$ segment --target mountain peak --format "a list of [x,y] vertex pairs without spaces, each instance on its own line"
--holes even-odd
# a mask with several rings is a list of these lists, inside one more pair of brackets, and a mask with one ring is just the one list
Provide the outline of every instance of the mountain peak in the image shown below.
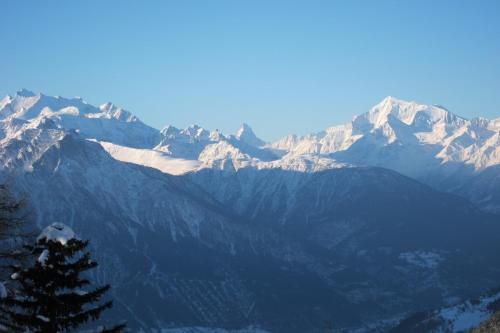
[[245,143],[252,146],[259,147],[265,144],[265,142],[257,137],[250,126],[248,124],[244,123],[240,126],[240,127],[236,134],[236,138]]
[[23,97],[33,97],[37,95],[33,92],[24,88],[23,88],[16,92],[16,96]]
[[389,96],[391,95],[387,96],[378,104],[391,104],[398,101],[402,101],[401,100],[393,96]]
[[412,101],[408,101],[397,98],[393,96],[387,96],[380,102],[371,109],[371,111],[378,109],[383,109],[387,112],[389,112],[393,109],[399,107],[407,107],[410,105],[418,105],[418,104]]
[[252,131],[252,128],[246,123],[242,123],[237,133],[239,133],[241,131],[246,131],[244,130],[251,131]]
[[103,111],[107,111],[111,110],[114,106],[115,105],[111,102],[107,102],[105,103],[100,105],[99,108],[99,109]]
[[[453,123],[459,121],[460,123],[460,117],[455,116],[445,108],[438,105],[421,104],[414,101],[407,101],[396,98],[392,96],[388,96],[376,105],[367,113],[362,116],[367,118],[369,122],[375,126],[376,128],[381,127],[389,121],[390,117],[396,118],[407,125],[416,125],[421,126],[425,122],[427,127],[439,122]],[[418,120],[419,124],[415,123]]]

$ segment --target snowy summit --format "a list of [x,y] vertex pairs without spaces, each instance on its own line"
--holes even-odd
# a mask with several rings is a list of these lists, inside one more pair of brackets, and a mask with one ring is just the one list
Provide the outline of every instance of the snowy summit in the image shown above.
[[245,143],[251,146],[258,147],[262,147],[265,143],[265,142],[256,136],[251,127],[245,123],[243,123],[239,129],[236,134],[236,138]]

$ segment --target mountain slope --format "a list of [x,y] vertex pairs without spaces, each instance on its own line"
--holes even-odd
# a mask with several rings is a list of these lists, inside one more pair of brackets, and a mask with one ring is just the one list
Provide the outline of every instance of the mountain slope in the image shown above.
[[498,331],[498,314],[494,315],[494,313],[500,310],[500,292],[497,291],[481,297],[463,302],[447,307],[432,311],[428,311],[415,314],[403,320],[395,327],[388,332],[393,333],[408,333],[427,332],[431,333],[446,332],[454,333],[465,332],[474,332],[472,333],[482,332],[495,333],[495,327]]
[[[132,163],[153,167],[167,173],[181,174],[206,168],[212,168],[237,171],[242,168],[266,169],[275,168],[305,172],[312,172],[348,166],[374,166],[388,168],[421,181],[437,189],[464,196],[488,211],[500,212],[500,202],[494,186],[489,186],[485,179],[495,180],[499,176],[497,167],[500,163],[500,118],[491,120],[480,118],[469,120],[455,115],[443,107],[403,101],[393,97],[388,97],[367,112],[355,118],[348,124],[331,127],[321,132],[301,137],[291,135],[268,145],[258,137],[246,123],[233,135],[225,135],[218,131],[210,131],[195,125],[182,130],[169,125],[160,131],[145,125],[129,112],[108,103],[95,107],[78,98],[51,97],[22,90],[13,97],[7,96],[0,103],[0,125],[5,127],[3,132],[10,135],[24,123],[42,122],[54,128],[75,129],[84,137],[97,140],[117,158]],[[125,148],[143,149],[140,151],[132,151]]]
[[[258,323],[269,323],[274,316],[282,323],[290,320],[288,312],[267,311],[266,293],[285,294],[276,282],[269,280],[269,275],[282,278],[280,283],[309,286],[316,280],[313,294],[331,293],[332,301],[339,299],[308,265],[314,266],[315,259],[285,238],[270,232],[262,232],[249,227],[244,218],[232,215],[197,186],[185,180],[163,174],[155,170],[116,161],[97,144],[70,133],[58,140],[33,162],[31,172],[16,175],[14,187],[18,192],[30,193],[31,208],[39,225],[43,226],[52,221],[64,221],[83,236],[91,238],[97,260],[102,263],[94,278],[113,284],[116,303],[115,316],[129,319],[130,328],[147,330],[165,328],[173,325],[188,326],[200,325],[209,326],[240,327]],[[259,276],[259,268],[266,270]],[[293,259],[286,257],[292,253]]]
[[40,227],[59,221],[67,223],[78,233],[91,239],[100,267],[94,279],[112,284],[117,305],[112,316],[128,318],[131,329],[149,331],[178,327],[222,327],[231,331],[257,324],[271,332],[302,332],[323,329],[325,321],[334,321],[335,328],[351,331],[382,330],[388,323],[410,312],[443,305],[474,296],[497,284],[500,274],[498,251],[500,232],[499,218],[479,210],[463,198],[441,192],[389,169],[370,166],[370,158],[383,164],[401,165],[410,154],[414,163],[437,173],[422,176],[427,181],[438,179],[434,186],[472,196],[477,203],[489,196],[482,207],[496,207],[495,131],[499,125],[493,121],[478,121],[474,132],[471,152],[481,161],[478,171],[464,160],[436,164],[436,157],[445,146],[462,152],[468,139],[455,135],[473,124],[439,107],[428,107],[390,99],[350,124],[303,138],[291,136],[275,144],[264,145],[246,125],[234,136],[193,126],[183,130],[170,126],[159,131],[140,122],[135,116],[109,103],[96,108],[79,99],[68,99],[23,91],[0,102],[0,180],[10,182],[17,193],[29,193],[34,222]]
[[[86,140],[76,133],[67,133],[33,161],[31,171],[16,176],[16,189],[30,193],[38,223],[43,226],[47,221],[65,221],[80,234],[92,238],[97,259],[103,264],[95,277],[114,284],[117,303],[114,316],[128,318],[132,328],[152,329],[173,326],[220,326],[232,328],[258,324],[274,332],[302,332],[322,326],[325,320],[332,320],[342,327],[356,327],[363,323],[404,311],[419,309],[424,304],[439,304],[447,299],[477,292],[492,284],[497,276],[489,269],[495,258],[482,258],[477,254],[485,252],[498,240],[486,237],[499,233],[490,229],[487,218],[460,199],[441,194],[393,172],[380,169],[344,169],[313,174],[297,173],[290,177],[280,170],[262,170],[271,173],[270,178],[295,179],[297,207],[284,215],[264,208],[257,216],[226,209],[231,206],[220,197],[220,202],[185,177],[173,177],[154,170],[114,160],[97,143]],[[432,204],[457,211],[441,227],[434,224],[443,217],[425,213],[436,209]],[[423,213],[409,220],[402,209],[408,209],[413,198],[429,198],[415,203]],[[437,257],[436,265],[421,265],[417,260],[430,254]],[[460,288],[465,282],[481,280],[480,286],[465,291]],[[279,199],[270,205],[287,204],[281,190],[273,193]],[[453,230],[454,235],[447,244],[440,241],[442,234]],[[459,269],[454,262],[465,258],[471,263]],[[311,202],[303,199],[318,195],[324,202]],[[280,216],[288,216],[283,225],[272,221]],[[367,198],[380,198],[371,205],[366,204]],[[466,246],[464,239],[475,244],[473,250]],[[399,197],[404,190],[415,197]],[[478,236],[484,249],[477,249]],[[348,213],[358,206],[359,214]],[[367,193],[360,193],[358,186],[365,188]],[[317,185],[328,181],[322,189]],[[394,205],[402,210],[388,209]],[[241,172],[224,174],[235,176]],[[417,223],[428,218],[428,223]],[[254,207],[267,207],[261,203]],[[475,273],[464,274],[467,269]],[[263,184],[255,178],[255,184]]]
[[[464,195],[482,207],[491,211],[500,211],[500,201],[490,199],[493,190],[484,187],[480,188],[462,180],[475,178],[479,173],[491,167],[489,174],[494,172],[497,178],[498,173],[494,167],[500,164],[500,128],[497,120],[490,120],[480,118],[469,120],[459,117],[442,107],[403,101],[392,97],[388,97],[368,112],[356,117],[348,124],[329,128],[323,132],[301,138],[286,138],[273,143],[270,147],[280,150],[287,156],[306,156],[310,154],[327,157],[342,163],[361,166],[376,166],[388,168],[422,181],[438,189]],[[467,195],[473,189],[475,196]]]
[[[466,297],[472,297],[497,284],[498,275],[495,268],[500,264],[496,255],[499,239],[497,217],[485,215],[463,199],[436,191],[427,186],[389,170],[377,168],[345,168],[312,173],[291,172],[277,169],[259,170],[246,168],[233,173],[214,170],[203,170],[187,176],[236,213],[249,217],[253,225],[263,225],[298,242],[317,258],[323,258],[332,271],[322,273],[332,276],[334,288],[358,306],[358,312],[365,314],[365,323],[378,317],[389,317],[409,311],[445,304]],[[464,290],[463,283],[470,286]]]
[[237,139],[251,146],[258,147],[262,146],[266,143],[265,142],[257,137],[250,126],[245,123],[243,123],[240,128],[237,132],[235,136]]

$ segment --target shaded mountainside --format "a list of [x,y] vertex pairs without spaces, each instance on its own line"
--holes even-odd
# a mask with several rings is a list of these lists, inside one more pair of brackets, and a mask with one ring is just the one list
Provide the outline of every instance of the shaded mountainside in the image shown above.
[[[188,176],[237,213],[250,217],[254,224],[263,224],[300,242],[317,256],[329,258],[339,265],[333,279],[338,287],[354,299],[358,296],[362,304],[373,296],[373,308],[380,307],[402,312],[405,306],[440,304],[467,295],[459,293],[464,290],[461,279],[470,281],[466,294],[475,295],[484,287],[496,286],[498,239],[498,217],[481,213],[478,209],[463,199],[436,191],[427,186],[389,170],[377,168],[345,168],[308,174],[278,170],[256,170],[245,169],[234,173],[206,170]],[[486,229],[494,234],[487,235]]]
[[[99,284],[111,283],[116,304],[112,317],[128,319],[131,330],[147,332],[175,327],[219,327],[229,330],[258,326],[271,332],[320,332],[328,321],[341,331],[382,331],[407,313],[454,303],[461,299],[471,298],[498,284],[500,277],[500,226],[498,217],[481,211],[462,197],[443,193],[394,171],[378,167],[346,167],[322,153],[316,156],[294,156],[281,147],[262,147],[262,141],[245,125],[235,137],[193,126],[181,131],[170,126],[161,131],[148,127],[128,112],[110,104],[94,107],[78,99],[65,99],[22,91],[16,97],[0,102],[0,179],[10,183],[17,194],[28,193],[35,222],[40,227],[56,222],[68,223],[79,235],[92,239],[95,257],[101,264],[93,277]],[[491,194],[490,206],[495,207],[496,166],[490,166],[477,175],[469,186],[478,186],[477,200],[483,200],[484,189]],[[435,121],[451,120],[460,125],[464,121],[445,115]]]
[[[73,132],[57,140],[32,162],[30,172],[16,175],[16,189],[30,194],[39,226],[48,221],[66,221],[80,234],[92,238],[97,259],[103,264],[94,277],[99,281],[112,283],[117,304],[114,316],[129,318],[131,328],[149,329],[176,326],[215,326],[235,329],[257,324],[273,332],[304,332],[321,328],[328,319],[340,328],[351,329],[376,320],[458,297],[467,297],[491,285],[499,278],[497,258],[486,256],[497,245],[498,225],[491,222],[489,215],[482,213],[462,199],[435,191],[428,187],[389,170],[373,168],[351,168],[308,174],[278,170],[246,171],[212,174],[199,173],[181,177],[170,176],[153,169],[114,160],[99,144],[86,140]],[[227,201],[225,197],[262,199],[249,202]],[[464,290],[462,285],[477,282],[477,287]],[[240,178],[251,178],[251,183],[240,183]],[[244,197],[239,189],[250,192]],[[266,183],[266,191],[258,191]]]
[[[116,300],[115,316],[128,318],[132,328],[148,329],[176,326],[217,326],[235,329],[256,324],[274,332],[302,332],[321,328],[330,319],[337,327],[349,329],[401,312],[410,311],[458,297],[467,297],[492,285],[499,276],[494,269],[497,259],[482,254],[496,253],[498,225],[490,221],[490,216],[479,211],[462,199],[439,192],[390,170],[374,168],[348,168],[311,174],[278,170],[243,170],[226,173],[213,170],[176,177],[148,168],[115,160],[99,144],[85,139],[73,132],[58,138],[41,152],[29,149],[31,141],[21,140],[16,143],[17,150],[25,152],[22,165],[30,165],[29,172],[21,172],[15,162],[4,176],[14,172],[16,188],[21,192],[30,193],[34,212],[41,227],[47,221],[65,221],[84,236],[92,238],[96,257],[102,263],[95,277],[98,281],[112,283]],[[478,287],[465,290],[461,286],[475,282]]]
[[[365,242],[374,234],[376,241],[370,241],[371,245],[384,246],[390,243],[393,247],[398,241],[405,247],[462,246],[465,240],[485,236],[476,233],[485,227],[496,227],[496,216],[483,213],[463,198],[443,193],[393,171],[381,168],[343,168],[312,173],[305,173],[273,169],[263,170],[243,169],[236,172],[225,172],[217,170],[203,170],[187,176],[224,205],[231,208],[234,213],[246,216],[256,224],[263,224],[281,232],[289,233],[298,232],[299,237],[310,236],[316,243],[328,248],[339,246],[343,249],[351,248],[350,242],[362,242],[352,239],[358,234],[363,235]],[[345,230],[332,230],[331,234],[325,234],[332,222],[339,227],[344,223]],[[384,234],[383,240],[378,235]]]
[[[40,226],[49,221],[65,221],[81,234],[92,239],[98,261],[103,263],[95,277],[97,281],[104,281],[112,283],[117,304],[117,316],[128,318],[131,329],[144,329],[196,325],[233,327],[237,328],[254,323],[267,323],[282,326],[289,316],[299,313],[299,308],[279,303],[294,289],[305,290],[318,298],[322,295],[331,294],[326,304],[345,303],[314,272],[315,259],[285,238],[253,227],[242,218],[225,211],[221,205],[196,186],[182,179],[163,174],[155,170],[119,162],[113,159],[97,144],[69,134],[46,150],[32,166],[32,171],[16,178],[16,188],[29,194]],[[305,314],[289,325],[303,328]],[[273,306],[283,308],[281,316],[277,316]],[[303,291],[295,295],[297,301],[303,298]],[[312,306],[306,303],[302,306],[311,311]],[[327,316],[324,308],[318,316]]]

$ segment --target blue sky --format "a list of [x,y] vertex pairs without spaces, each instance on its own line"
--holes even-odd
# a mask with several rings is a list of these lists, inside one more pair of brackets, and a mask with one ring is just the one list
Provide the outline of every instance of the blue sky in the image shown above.
[[80,96],[94,105],[111,101],[132,111],[148,124],[160,128],[167,124],[183,127],[195,123],[211,129],[219,128],[226,133],[235,132],[241,122],[248,122],[258,135],[270,141],[288,133],[306,134],[348,121],[355,115],[364,112],[388,95],[410,100],[443,105],[457,114],[467,117],[481,116],[495,118],[500,116],[500,1],[346,1],[238,1],[34,1],[2,0],[0,27],[0,95],[12,94],[21,87],[53,95]]

